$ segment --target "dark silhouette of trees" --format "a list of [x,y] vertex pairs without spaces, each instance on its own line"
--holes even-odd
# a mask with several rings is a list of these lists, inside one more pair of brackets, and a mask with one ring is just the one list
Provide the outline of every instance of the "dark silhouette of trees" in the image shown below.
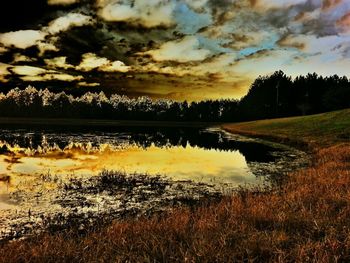
[[281,71],[277,71],[269,76],[259,76],[252,85],[246,96],[241,99],[239,108],[241,120],[248,120],[269,118],[295,116],[302,115],[320,113],[328,111],[350,108],[350,83],[346,76],[340,77],[336,75],[325,78],[314,73],[310,73],[305,76],[298,76],[293,80]]
[[340,77],[336,75],[327,77],[320,76],[315,73],[296,77],[294,80],[281,71],[277,71],[269,76],[259,76],[252,84],[247,94],[240,100],[209,100],[189,103],[185,101],[181,102],[164,99],[154,101],[147,97],[131,98],[114,94],[108,97],[102,92],[98,93],[88,92],[81,96],[73,96],[64,92],[56,93],[47,90],[38,90],[30,86],[23,90],[16,88],[11,90],[6,94],[0,93],[0,117],[37,117],[60,118],[85,118],[129,120],[184,121],[217,122],[230,122],[311,114],[342,109],[350,107],[350,80],[346,77]]
[[256,119],[276,117],[287,116],[292,115],[291,110],[293,103],[291,99],[292,93],[292,82],[291,77],[287,77],[282,71],[277,71],[270,76],[259,76],[252,85],[246,96],[244,96],[240,102],[240,108],[242,115],[241,114],[242,119]]
[[80,97],[74,97],[64,92],[56,93],[51,92],[47,89],[43,90],[38,90],[33,87],[27,87],[24,91],[17,88],[11,90],[6,94],[0,94],[0,116],[5,117],[32,117],[65,118],[86,118],[107,119],[130,120],[146,120],[169,121],[207,121],[211,122],[224,121],[229,121],[235,113],[238,106],[238,102],[233,100],[226,100],[194,102],[189,104],[187,101],[181,102],[163,99],[154,101],[147,97],[141,97],[133,99],[115,94],[108,98],[103,92],[97,93],[88,92]]

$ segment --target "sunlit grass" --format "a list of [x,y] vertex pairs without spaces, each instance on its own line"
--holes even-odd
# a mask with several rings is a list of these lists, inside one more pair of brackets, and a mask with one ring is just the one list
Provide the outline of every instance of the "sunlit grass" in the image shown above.
[[312,148],[316,148],[328,146],[348,140],[350,140],[350,109],[337,111],[327,113],[300,117],[285,118],[239,123],[224,125],[225,129],[232,132],[237,132],[243,134],[269,138],[283,141],[283,140],[301,145],[308,146]]

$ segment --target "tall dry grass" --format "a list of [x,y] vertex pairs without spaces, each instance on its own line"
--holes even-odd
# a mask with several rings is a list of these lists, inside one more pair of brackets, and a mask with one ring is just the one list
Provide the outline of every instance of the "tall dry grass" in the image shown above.
[[17,241],[2,245],[0,249],[0,262],[161,262],[273,262],[350,262],[350,144],[342,144],[318,150],[314,157],[314,161],[311,167],[290,174],[288,182],[279,188],[265,192],[243,190],[236,194],[226,198],[218,204],[205,205],[194,210],[188,209],[177,209],[165,215],[155,216],[149,219],[141,219],[122,222],[115,222],[109,227],[80,236],[75,233],[65,233],[39,236],[30,240]]

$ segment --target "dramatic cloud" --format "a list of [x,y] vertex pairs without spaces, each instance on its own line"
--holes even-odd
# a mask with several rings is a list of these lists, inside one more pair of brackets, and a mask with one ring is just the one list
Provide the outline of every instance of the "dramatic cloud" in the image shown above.
[[29,66],[16,66],[11,68],[11,72],[12,72],[18,75],[25,76],[34,76],[42,74],[47,72],[47,70],[42,68]]
[[15,86],[25,87],[29,84],[39,87],[47,87],[73,90],[76,88],[102,90],[108,94],[117,93],[133,96],[147,95],[156,98],[166,98],[194,100],[209,98],[238,98],[245,94],[251,82],[259,75],[269,74],[280,69],[293,76],[314,72],[326,75],[337,73],[349,75],[350,59],[350,1],[344,0],[149,0],[45,0],[25,4],[26,11],[19,11],[19,0],[13,0],[11,9],[2,8],[0,43],[0,81],[2,86],[7,88]]
[[174,22],[172,18],[172,14],[176,6],[176,1],[152,0],[145,1],[143,0],[132,0],[127,1],[111,0],[99,0],[98,2],[101,9],[99,15],[104,19],[108,21],[119,22],[125,22],[133,24],[147,27],[166,26],[170,26],[174,24]]
[[39,41],[44,40],[46,34],[40,31],[34,30],[21,30],[19,31],[11,32],[0,34],[0,42],[4,45],[8,47],[14,46],[15,47],[23,49],[30,47],[37,44]]
[[57,34],[63,31],[67,31],[69,28],[73,27],[77,27],[85,25],[88,25],[93,23],[91,17],[77,13],[70,13],[62,17],[60,17],[52,21],[49,25],[45,30],[46,31],[51,34]]
[[66,61],[67,57],[54,57],[56,58],[49,59],[45,59],[45,63],[51,68],[61,68],[63,69],[74,68],[74,66],[67,63]]
[[17,53],[15,55],[14,53],[14,58],[12,62],[14,63],[23,62],[30,62],[37,61],[37,59],[35,58],[31,58],[25,55],[24,55]]
[[[320,53],[327,54],[333,53],[334,50],[339,49],[341,45],[345,45],[346,43],[350,43],[350,36],[342,36],[336,35],[330,36],[318,37],[311,35],[290,35],[280,41],[281,46],[289,47],[294,47],[300,49],[300,50],[309,54],[315,54]],[[350,44],[346,45],[350,47]]]
[[67,30],[73,27],[77,27],[85,25],[93,24],[91,17],[84,15],[76,13],[69,13],[64,16],[58,18],[50,22],[48,26],[44,27],[40,30],[22,30],[0,34],[0,43],[5,46],[9,47],[13,46],[17,48],[24,49],[34,46],[38,46],[40,50],[42,55],[45,51],[57,51],[57,49],[53,43],[47,42],[47,38],[53,42],[58,39],[48,37],[51,35],[55,35],[59,33]]
[[15,66],[8,69],[12,74],[16,74],[20,76],[20,78],[24,81],[29,81],[38,82],[54,80],[65,81],[69,82],[82,80],[84,76],[78,75],[80,76],[74,76],[69,74],[56,71],[52,70],[47,70],[42,68],[29,66]]
[[210,55],[210,51],[205,49],[200,48],[200,43],[196,36],[187,36],[180,40],[165,42],[160,48],[156,50],[152,50],[145,53],[151,55],[155,60],[160,61],[172,61],[181,62],[202,61]]
[[96,54],[91,53],[87,53],[82,56],[83,60],[79,66],[77,66],[77,70],[85,71],[87,72],[96,69],[100,71],[107,72],[127,72],[130,68],[124,64],[124,63],[120,61],[116,61],[112,62],[107,59],[108,58],[103,58],[96,56]]

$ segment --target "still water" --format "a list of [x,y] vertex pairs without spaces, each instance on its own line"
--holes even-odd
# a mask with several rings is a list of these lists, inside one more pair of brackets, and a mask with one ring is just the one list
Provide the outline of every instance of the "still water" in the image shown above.
[[[245,187],[254,187],[269,184],[276,174],[280,176],[287,171],[299,166],[298,160],[304,159],[304,153],[284,146],[230,134],[218,128],[194,128],[126,127],[83,129],[69,128],[11,128],[0,128],[0,239],[21,237],[49,229],[65,229],[72,221],[84,225],[114,219],[127,214],[140,215],[161,211],[167,207],[217,195],[240,186]],[[118,177],[103,177],[100,172],[105,170],[121,172],[132,176],[125,180]],[[163,179],[151,179],[158,174]]]
[[82,176],[91,176],[96,175],[103,170],[113,170],[128,173],[138,173],[152,175],[161,175],[174,180],[189,180],[208,183],[228,183],[233,185],[260,184],[263,180],[252,171],[248,164],[257,162],[268,163],[276,160],[276,153],[282,150],[261,143],[238,136],[234,137],[218,129],[174,128],[144,128],[130,127],[128,128],[117,128],[112,131],[96,131],[92,132],[88,130],[64,132],[55,130],[5,129],[0,131],[0,179],[2,179],[2,192],[15,188],[20,184],[31,178],[45,174],[61,176],[71,175]]

